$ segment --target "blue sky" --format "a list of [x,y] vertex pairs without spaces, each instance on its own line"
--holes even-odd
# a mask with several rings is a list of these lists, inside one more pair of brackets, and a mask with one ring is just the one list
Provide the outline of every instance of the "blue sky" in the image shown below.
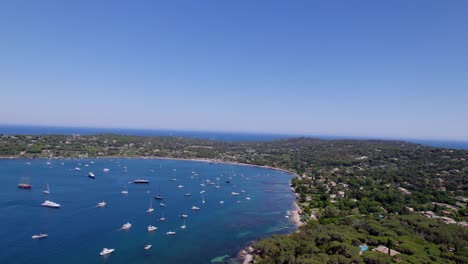
[[406,138],[424,138],[468,140],[468,1],[362,1],[345,0],[341,1],[219,1],[18,1],[0,2],[0,123],[75,126],[233,131]]

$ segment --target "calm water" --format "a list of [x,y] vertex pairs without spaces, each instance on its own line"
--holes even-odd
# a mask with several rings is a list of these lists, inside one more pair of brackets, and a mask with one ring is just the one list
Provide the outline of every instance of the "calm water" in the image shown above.
[[399,138],[357,137],[341,136],[319,135],[303,135],[299,134],[291,135],[283,134],[251,133],[229,132],[197,131],[166,130],[132,129],[102,128],[66,127],[37,126],[19,125],[8,125],[0,124],[0,134],[26,134],[30,135],[51,134],[71,134],[73,133],[85,135],[89,135],[101,133],[109,133],[125,135],[150,136],[176,136],[214,140],[225,141],[270,141],[284,138],[305,137],[310,137],[333,140],[336,139],[359,139],[363,140],[370,139],[377,139],[400,140],[436,147],[456,149],[468,149],[468,141],[446,140],[431,140],[417,139]]
[[[0,213],[2,221],[0,232],[0,263],[210,263],[213,258],[226,255],[234,257],[238,251],[250,241],[275,233],[289,233],[294,226],[284,216],[285,211],[291,209],[294,198],[288,184],[292,176],[283,172],[254,167],[186,161],[147,159],[108,159],[88,160],[51,160],[50,166],[45,159],[18,159],[14,160],[0,160]],[[28,176],[33,186],[32,190],[19,190],[17,186],[20,176]],[[39,205],[47,198],[62,205],[60,209],[45,208]],[[139,185],[127,183],[137,177],[149,179],[150,185]],[[98,255],[103,247],[117,249],[111,256],[103,257]],[[165,199],[161,202],[167,204],[164,208],[159,205],[161,201],[153,199],[159,188]],[[31,236],[38,233],[49,233],[49,238],[34,241]],[[186,221],[187,229],[182,231],[183,220],[179,216],[186,211],[189,216]],[[127,220],[133,225],[129,231],[118,230]],[[150,224],[157,226],[159,230],[149,233],[146,228]],[[108,203],[104,209],[95,207],[100,200]],[[155,210],[152,214],[146,213],[151,201]],[[219,177],[219,190],[206,182],[216,182]],[[47,195],[41,192],[50,184],[51,194]],[[202,204],[201,189],[205,190],[206,204]],[[93,171],[96,176],[94,180],[87,177],[88,171]],[[143,248],[145,244],[152,244],[153,248],[147,252]],[[189,209],[194,205],[202,208],[197,213]],[[176,231],[176,236],[166,236],[166,231]],[[166,218],[164,222],[157,221],[163,213]],[[120,194],[123,189],[128,189],[129,195]],[[241,193],[238,197],[230,195],[232,191]],[[232,176],[232,184],[224,182]],[[103,168],[111,168],[108,173],[103,172]],[[83,171],[74,171],[78,165]],[[129,173],[122,172],[125,165]],[[185,196],[190,191],[191,196]]]

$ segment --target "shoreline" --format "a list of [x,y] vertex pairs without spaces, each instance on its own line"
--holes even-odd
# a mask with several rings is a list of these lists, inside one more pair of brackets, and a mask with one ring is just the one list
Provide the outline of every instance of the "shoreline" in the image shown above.
[[[300,176],[298,174],[283,168],[273,167],[265,165],[260,165],[252,164],[230,161],[226,161],[214,159],[202,158],[185,158],[163,157],[159,157],[137,156],[133,157],[123,156],[113,156],[91,157],[54,157],[50,158],[44,157],[35,157],[1,156],[0,160],[5,159],[11,159],[9,160],[18,159],[78,159],[115,159],[119,158],[124,159],[150,159],[173,160],[190,161],[197,162],[214,163],[218,163],[242,166],[247,166],[280,171],[290,174],[295,178]],[[296,227],[295,232],[299,232],[299,228],[304,224],[301,220],[300,216],[301,212],[300,207],[297,200],[297,196],[295,194],[295,199],[292,203],[293,210],[291,210],[291,216],[289,219],[294,225]],[[241,261],[238,263],[247,264],[252,263],[253,259],[253,251],[252,245],[257,241],[252,241],[237,254],[237,259]],[[294,188],[290,188],[292,193],[296,194]]]
[[78,157],[54,157],[50,158],[44,157],[29,157],[7,156],[0,156],[0,160],[5,159],[64,159],[110,159],[114,158],[115,159],[119,158],[124,159],[154,159],[175,160],[179,160],[199,162],[218,163],[229,164],[234,165],[249,166],[269,169],[276,170],[288,173],[296,177],[300,177],[295,173],[283,168],[273,167],[265,165],[260,165],[230,161],[226,161],[214,159],[202,158],[177,158],[173,157],[141,156],[129,157],[131,156],[113,156],[91,157],[86,157],[82,158]]

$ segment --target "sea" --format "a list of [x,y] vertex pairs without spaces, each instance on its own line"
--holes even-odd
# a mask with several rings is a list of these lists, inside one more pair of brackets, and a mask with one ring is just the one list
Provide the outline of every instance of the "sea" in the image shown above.
[[[282,171],[251,166],[183,160],[157,159],[124,159],[107,158],[100,159],[0,159],[0,212],[2,227],[0,231],[0,263],[210,263],[233,263],[238,252],[252,241],[274,234],[292,233],[296,228],[293,222],[284,216],[287,210],[291,210],[295,199],[289,185],[292,175]],[[40,206],[46,199],[61,204],[57,209]],[[31,190],[18,189],[17,184],[21,181],[28,181],[32,186]],[[114,253],[103,257],[99,255],[103,248],[114,248]],[[32,234],[47,233],[48,237],[40,240],[32,239]],[[136,184],[131,182],[138,178],[149,180],[149,184]],[[128,221],[133,226],[127,231],[120,228]],[[147,232],[148,225],[156,225],[157,231]],[[107,202],[105,207],[97,207],[98,202]],[[147,251],[143,248],[149,243],[153,247]],[[94,179],[87,176],[90,171],[96,175]],[[51,194],[43,194],[48,185]],[[163,200],[153,199],[157,195],[162,195]],[[156,209],[151,213],[146,212],[150,207]],[[191,210],[194,205],[201,210]],[[176,235],[166,235],[171,230]],[[181,218],[182,214],[187,214],[188,218]]]
[[0,124],[0,134],[25,134],[29,135],[52,134],[72,134],[89,135],[101,133],[109,133],[125,135],[148,136],[172,136],[196,138],[212,140],[236,142],[241,141],[269,141],[287,138],[302,137],[308,137],[326,139],[372,139],[395,140],[400,140],[435,147],[454,149],[468,149],[468,141],[452,140],[438,140],[411,138],[389,138],[367,137],[324,135],[292,134],[256,133],[234,132],[204,131],[177,130],[161,129],[149,130],[151,129],[135,129],[103,128],[77,127],[44,126],[18,125],[14,125]]

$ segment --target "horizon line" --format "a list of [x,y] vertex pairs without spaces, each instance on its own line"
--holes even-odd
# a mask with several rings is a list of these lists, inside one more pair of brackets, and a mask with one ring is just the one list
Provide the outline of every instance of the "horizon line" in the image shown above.
[[[121,130],[148,131],[187,132],[210,133],[235,134],[261,135],[278,136],[285,136],[284,138],[302,137],[322,139],[332,138],[335,139],[347,139],[370,140],[384,140],[407,141],[415,140],[426,141],[444,141],[451,142],[468,143],[468,139],[458,139],[436,138],[425,138],[403,137],[375,136],[352,136],[348,135],[324,134],[303,133],[279,132],[248,131],[230,131],[226,130],[194,129],[182,129],[160,128],[143,128],[111,127],[87,126],[86,125],[80,126],[71,125],[29,124],[14,124],[0,123],[0,126],[21,127],[32,127],[55,128],[87,129]],[[125,136],[129,134],[121,134]]]

